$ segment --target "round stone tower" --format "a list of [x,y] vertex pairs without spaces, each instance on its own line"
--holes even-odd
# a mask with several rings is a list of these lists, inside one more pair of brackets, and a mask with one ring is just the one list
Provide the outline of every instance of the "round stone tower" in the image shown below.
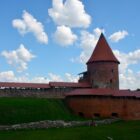
[[120,63],[117,59],[113,53],[106,40],[103,34],[102,33],[93,52],[90,58],[87,63],[87,72],[85,77],[86,77],[92,86],[92,88],[104,88],[119,89],[119,79],[118,68],[118,64]]

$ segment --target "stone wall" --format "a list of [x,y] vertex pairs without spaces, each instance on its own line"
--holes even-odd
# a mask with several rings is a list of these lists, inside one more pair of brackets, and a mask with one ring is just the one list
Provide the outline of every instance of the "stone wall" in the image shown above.
[[67,93],[73,90],[75,88],[56,88],[40,89],[20,89],[12,88],[9,88],[5,89],[0,89],[0,97],[31,97],[46,98],[64,98],[66,93]]

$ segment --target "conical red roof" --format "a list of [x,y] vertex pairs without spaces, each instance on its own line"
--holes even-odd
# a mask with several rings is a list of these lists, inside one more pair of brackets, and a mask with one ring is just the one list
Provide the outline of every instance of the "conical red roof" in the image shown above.
[[120,63],[115,56],[112,51],[105,38],[103,34],[103,32],[100,36],[100,37],[94,50],[90,58],[87,63],[87,64],[90,63],[95,62],[106,61]]

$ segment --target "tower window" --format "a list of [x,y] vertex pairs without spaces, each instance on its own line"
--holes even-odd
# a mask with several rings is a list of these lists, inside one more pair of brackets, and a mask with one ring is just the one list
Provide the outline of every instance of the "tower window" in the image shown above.
[[114,82],[112,81],[114,80],[110,79],[110,83]]
[[113,73],[114,71],[112,68],[111,72]]

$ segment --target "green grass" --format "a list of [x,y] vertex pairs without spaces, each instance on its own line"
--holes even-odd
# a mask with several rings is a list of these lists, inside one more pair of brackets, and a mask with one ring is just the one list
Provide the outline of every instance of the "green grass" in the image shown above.
[[65,121],[72,120],[77,120],[81,119],[81,118],[72,114],[68,109],[65,104],[63,100],[59,99],[47,99],[29,98],[0,98],[0,124],[12,124],[30,122],[42,120],[67,120]]
[[[103,125],[95,127],[86,127],[64,128],[56,128],[37,130],[26,130],[6,131],[0,131],[0,140],[107,140],[109,136],[110,137],[114,140],[139,140],[140,138],[140,121],[129,121],[127,122],[122,121],[108,125]],[[0,125],[5,124],[11,124],[29,122],[33,121],[46,120],[60,120],[58,119],[65,120],[82,120],[79,117],[72,114],[71,113],[66,106],[63,100],[57,99],[47,99],[27,98],[0,98]]]
[[84,127],[66,128],[54,128],[43,130],[29,130],[11,131],[0,131],[0,140],[108,140],[107,136],[113,138],[113,140],[140,140],[140,121],[135,121],[125,122],[121,121],[113,124],[108,125],[104,125],[95,127]]

